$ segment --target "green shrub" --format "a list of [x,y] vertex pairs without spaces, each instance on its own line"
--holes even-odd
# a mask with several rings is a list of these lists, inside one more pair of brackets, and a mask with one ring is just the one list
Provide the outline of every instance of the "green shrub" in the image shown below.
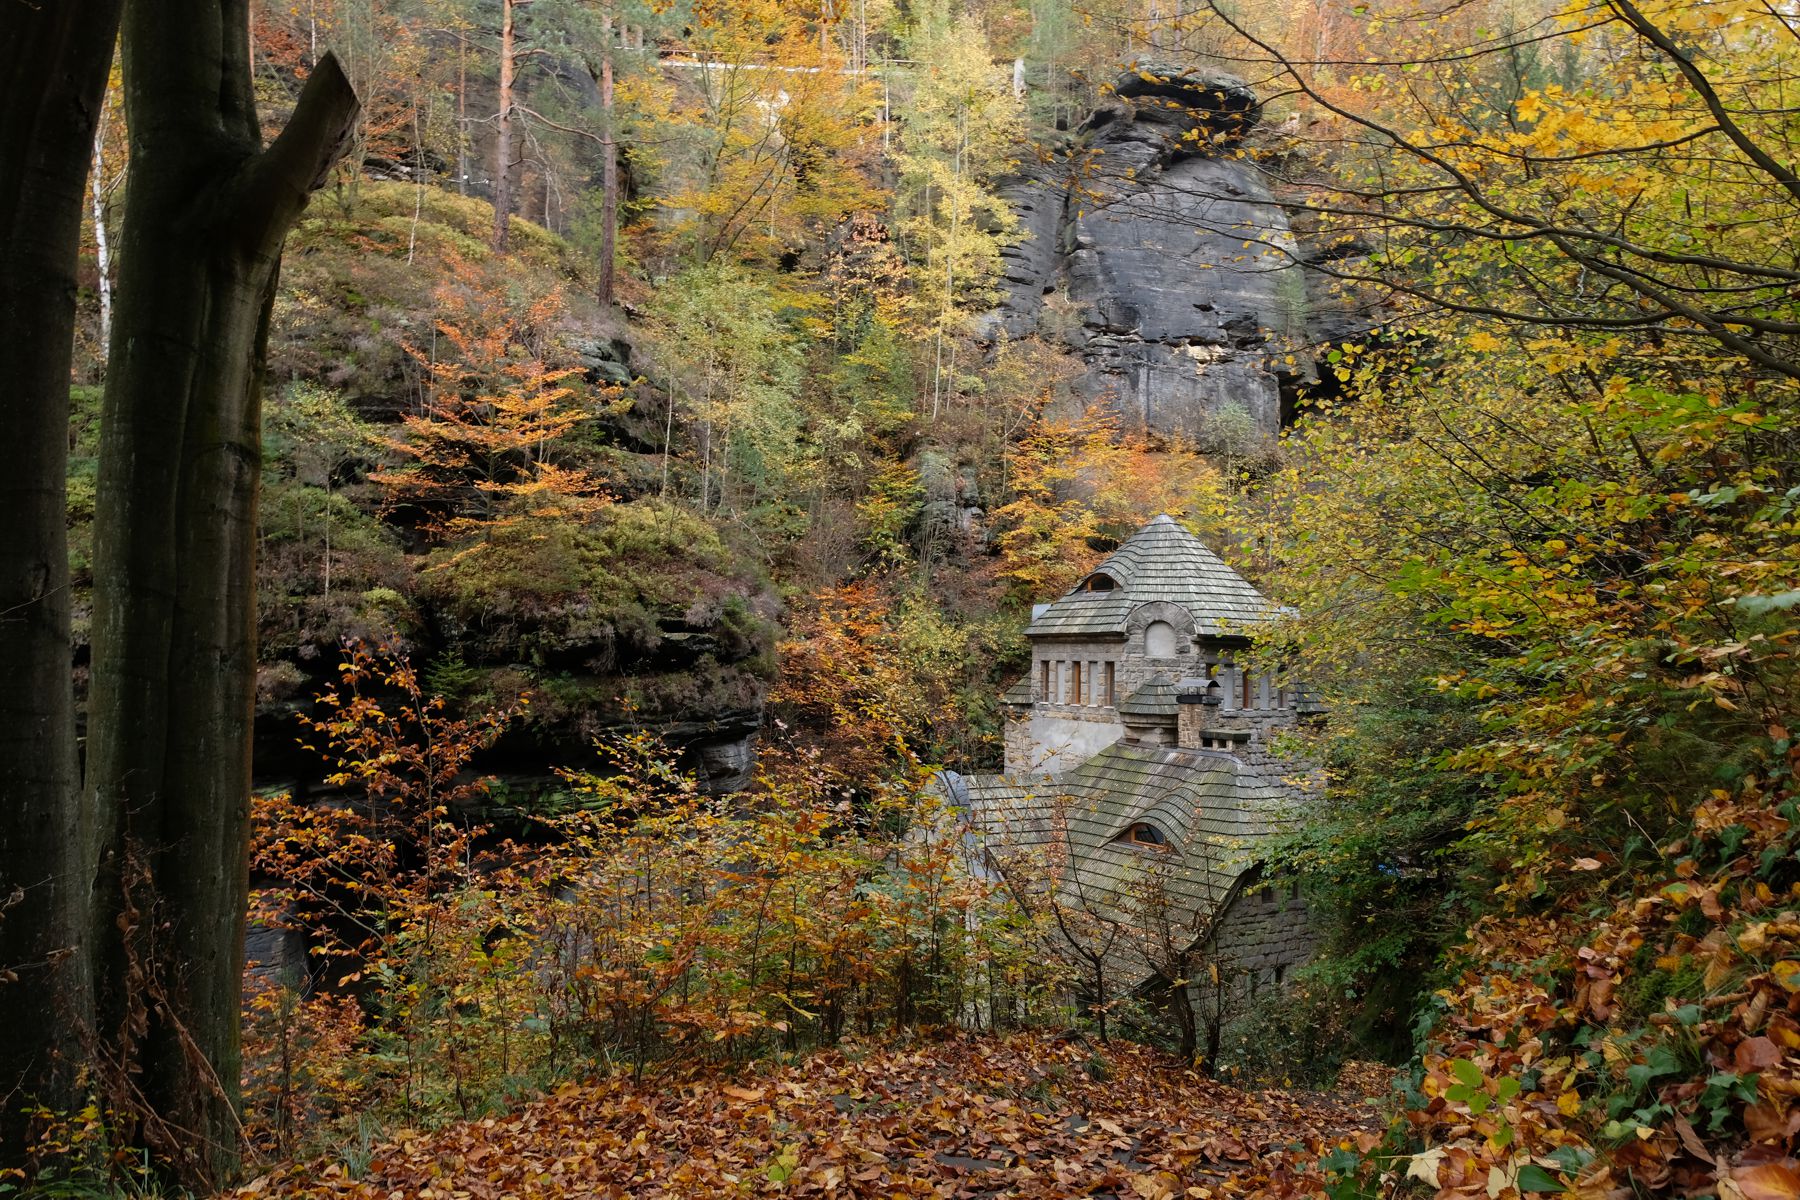
[[1222,1031],[1218,1071],[1248,1082],[1276,1085],[1324,1086],[1332,1082],[1353,1051],[1354,1040],[1349,1030],[1349,1013],[1344,1001],[1322,988],[1301,983],[1252,1000],[1242,1014],[1228,1021]]

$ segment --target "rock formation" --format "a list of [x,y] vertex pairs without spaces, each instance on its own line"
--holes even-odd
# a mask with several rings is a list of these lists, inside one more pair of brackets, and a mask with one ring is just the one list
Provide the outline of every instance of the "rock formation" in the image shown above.
[[1259,101],[1244,81],[1163,61],[1141,60],[1114,82],[1111,94],[1079,129],[1068,160],[1032,168],[1005,188],[1028,236],[1007,250],[1006,295],[988,330],[1061,340],[1082,356],[1088,368],[1077,385],[1082,399],[1111,406],[1128,425],[1207,443],[1242,416],[1220,416],[1239,405],[1259,429],[1272,434],[1290,416],[1294,391],[1310,370],[1304,348],[1317,340],[1309,329],[1308,273],[1287,218],[1242,142],[1262,116]]

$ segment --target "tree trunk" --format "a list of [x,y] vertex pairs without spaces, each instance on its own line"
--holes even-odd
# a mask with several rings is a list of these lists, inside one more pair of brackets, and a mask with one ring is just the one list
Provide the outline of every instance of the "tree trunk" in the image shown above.
[[506,252],[509,241],[509,219],[511,204],[512,115],[515,42],[515,0],[501,0],[502,14],[498,91],[498,112],[496,126],[496,156],[493,192],[494,217],[492,247],[496,253]]
[[249,74],[246,0],[132,0],[123,28],[125,99],[133,171],[120,245],[115,324],[103,411],[95,534],[95,602],[87,793],[100,820],[93,931],[102,950],[95,974],[103,1073],[119,1095],[136,1096],[137,1135],[170,1172],[195,1189],[217,1186],[237,1167],[240,1008],[255,664],[253,554],[260,447],[260,380],[282,241],[347,142],[359,104],[334,56],[318,60],[285,132],[263,151]]
[[466,108],[466,40],[465,31],[458,29],[457,111],[458,141],[458,190],[461,195],[467,195],[469,178],[468,127]]
[[1198,1023],[1185,971],[1174,978],[1169,991],[1169,999],[1172,1014],[1176,1019],[1179,1039],[1178,1052],[1184,1063],[1192,1065],[1198,1054]]
[[105,185],[105,107],[103,102],[99,113],[94,136],[90,177],[91,212],[95,235],[97,288],[100,311],[100,349],[103,356],[110,337],[112,310],[111,260],[106,218]]
[[118,22],[120,0],[64,0],[60,4],[0,4],[0,423],[12,447],[8,468],[0,477],[0,783],[0,1169],[25,1165],[30,1103],[70,1113],[82,1106],[81,1039],[91,1022],[85,930],[91,860],[78,804],[70,624],[65,485],[77,264],[85,183]]
[[613,21],[609,18],[604,22],[600,88],[603,130],[602,143],[602,225],[597,300],[602,307],[610,307],[614,300],[616,244],[616,233],[619,203],[619,187],[615,123],[615,95],[613,41]]

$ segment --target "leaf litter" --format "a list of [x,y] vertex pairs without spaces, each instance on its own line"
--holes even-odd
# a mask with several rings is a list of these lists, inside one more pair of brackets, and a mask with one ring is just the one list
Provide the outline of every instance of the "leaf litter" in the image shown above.
[[512,1112],[430,1131],[396,1130],[375,1149],[359,1178],[329,1159],[280,1167],[238,1190],[236,1196],[349,1197],[388,1200],[488,1200],[501,1197],[692,1197],[749,1194],[909,1197],[1115,1197],[1119,1200],[1209,1200],[1291,1188],[1290,1173],[1332,1148],[1373,1145],[1386,1121],[1378,1102],[1362,1094],[1380,1075],[1362,1071],[1335,1091],[1245,1090],[1208,1078],[1171,1057],[1137,1046],[1024,1034],[1005,1037],[960,1037],[883,1048],[855,1042],[790,1063],[675,1070],[641,1083],[626,1075],[566,1086]]

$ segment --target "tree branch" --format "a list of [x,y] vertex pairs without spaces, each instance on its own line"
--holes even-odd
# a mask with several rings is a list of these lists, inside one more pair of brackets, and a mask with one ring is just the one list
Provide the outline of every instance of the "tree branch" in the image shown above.
[[316,64],[282,133],[259,155],[248,164],[240,202],[240,214],[265,226],[259,233],[275,227],[285,234],[287,223],[302,209],[311,193],[321,186],[348,146],[361,103],[334,53],[327,52]]
[[1794,199],[1800,199],[1800,180],[1791,169],[1777,162],[1738,124],[1704,73],[1662,30],[1653,23],[1629,0],[1609,0],[1610,5],[1628,25],[1675,65],[1693,88],[1724,134],[1754,163],[1783,187]]

